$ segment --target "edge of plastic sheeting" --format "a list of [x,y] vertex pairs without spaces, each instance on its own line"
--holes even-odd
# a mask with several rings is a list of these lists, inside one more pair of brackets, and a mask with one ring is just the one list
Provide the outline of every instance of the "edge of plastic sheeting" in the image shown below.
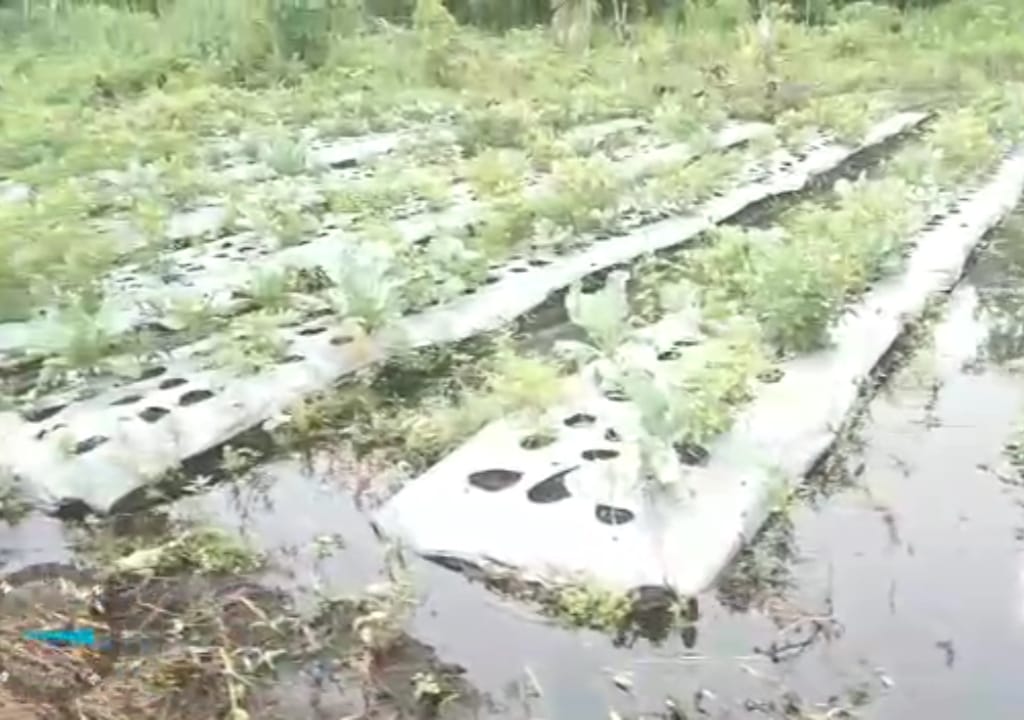
[[[583,578],[623,591],[644,585],[667,585],[684,597],[697,594],[712,585],[737,552],[752,539],[772,511],[788,483],[801,481],[836,441],[875,366],[904,331],[907,321],[921,316],[929,299],[956,286],[975,247],[1016,205],[1024,188],[1024,150],[1010,154],[987,183],[966,197],[942,221],[915,235],[911,252],[901,273],[878,283],[834,328],[832,347],[785,362],[781,381],[762,385],[730,430],[711,445],[707,464],[687,469],[678,496],[653,498],[634,488],[624,488],[614,478],[637,477],[636,420],[629,404],[609,401],[581,376],[574,381],[573,402],[552,410],[551,420],[560,424],[557,441],[542,449],[524,449],[520,443],[531,428],[505,419],[491,424],[420,477],[411,481],[377,512],[380,527],[421,554],[454,558],[482,566],[512,566],[533,577],[556,583]],[[547,481],[547,502],[530,501],[529,494]],[[477,480],[490,480],[490,488],[468,481],[475,472]],[[590,417],[588,427],[577,427],[581,416]],[[614,429],[619,441],[609,442],[608,429]],[[561,472],[561,488],[549,481]],[[512,484],[496,490],[500,478]]]

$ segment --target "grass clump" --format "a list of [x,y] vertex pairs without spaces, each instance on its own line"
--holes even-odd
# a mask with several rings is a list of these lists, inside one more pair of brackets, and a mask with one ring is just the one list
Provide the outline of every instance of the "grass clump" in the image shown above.
[[547,612],[575,627],[592,629],[604,632],[616,632],[627,626],[632,610],[632,603],[628,596],[591,585],[573,585],[557,589],[553,594],[549,604],[544,607]]
[[167,575],[183,571],[210,574],[231,574],[251,572],[262,566],[262,559],[234,537],[223,531],[212,528],[187,529],[181,536],[157,546],[138,549],[113,561],[112,567],[116,572]]
[[422,350],[382,368],[374,375],[335,391],[311,398],[292,408],[277,434],[286,445],[308,448],[326,442],[347,446],[359,457],[375,456],[401,463],[412,471],[423,471],[493,420],[521,412],[529,419],[538,420],[546,409],[560,398],[563,391],[560,367],[538,357],[513,351],[508,339],[489,341],[469,354]]

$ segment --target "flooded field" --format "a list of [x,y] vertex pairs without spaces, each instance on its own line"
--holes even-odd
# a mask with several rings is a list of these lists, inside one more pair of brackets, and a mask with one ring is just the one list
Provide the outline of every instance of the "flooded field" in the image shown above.
[[630,719],[1016,717],[1024,695],[1014,660],[1024,651],[1024,291],[1024,41],[1008,30],[1024,24],[1024,6],[1010,0],[919,2],[580,2],[443,0],[224,0],[24,2],[0,5],[0,223],[0,720]]
[[[1016,371],[1022,340],[1019,284],[1024,274],[1024,233],[1016,216],[992,240],[935,321],[905,351],[826,470],[797,493],[721,582],[718,592],[697,599],[699,616],[693,623],[671,620],[655,641],[638,633],[613,639],[608,634],[570,628],[443,566],[406,556],[417,601],[405,627],[413,641],[391,662],[400,691],[430,662],[458,680],[461,697],[440,707],[441,715],[514,718],[639,717],[842,717],[903,718],[912,713],[935,719],[1015,717],[1024,697],[1015,661],[1024,649],[1024,489],[1007,452],[1024,407],[1024,385]],[[239,531],[272,557],[270,571],[260,579],[311,600],[313,586],[332,593],[355,593],[386,576],[386,548],[352,494],[351,474],[322,458],[310,468],[289,460],[261,467],[250,481],[177,502],[173,510]],[[0,534],[6,570],[68,559],[58,521],[35,518]],[[295,717],[335,717],[356,701],[341,692],[327,693],[308,668],[274,690]]]

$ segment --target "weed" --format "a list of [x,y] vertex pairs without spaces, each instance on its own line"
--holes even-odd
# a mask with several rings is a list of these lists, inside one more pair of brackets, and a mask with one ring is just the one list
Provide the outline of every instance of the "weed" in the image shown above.
[[372,217],[396,215],[411,203],[424,201],[430,209],[440,209],[447,201],[447,187],[428,170],[395,169],[389,172],[382,172],[378,177],[347,184],[328,192],[328,202],[333,212]]
[[214,366],[225,367],[242,374],[253,374],[283,361],[287,357],[288,342],[280,333],[280,329],[283,324],[294,320],[294,316],[287,313],[276,313],[268,311],[259,311],[241,317],[229,327],[227,333],[220,338],[215,345],[210,359]]
[[615,632],[626,626],[632,605],[627,596],[589,585],[571,585],[559,589],[555,592],[552,603],[548,609],[554,616],[565,620],[574,626],[589,628],[606,632]]
[[735,151],[705,155],[692,162],[683,163],[678,166],[659,169],[645,189],[653,202],[659,204],[668,203],[677,207],[689,208],[706,201],[712,197],[714,193],[724,187],[742,167],[744,155]]
[[24,489],[18,479],[6,468],[0,467],[0,520],[12,525],[24,518],[31,511],[31,505],[26,496]]
[[837,188],[839,203],[837,208],[807,207],[788,216],[782,235],[760,230],[723,229],[716,231],[717,242],[697,255],[692,276],[705,288],[705,298],[715,314],[726,315],[743,306],[761,323],[767,339],[783,352],[812,350],[826,343],[829,326],[842,312],[850,298],[860,295],[882,274],[892,268],[902,255],[904,238],[922,218],[908,186],[894,177],[874,181],[842,182]]
[[941,179],[948,182],[960,179],[971,179],[990,166],[999,155],[1000,149],[989,128],[989,122],[986,117],[968,109],[963,109],[942,116],[932,128],[929,139],[930,143],[938,154],[939,166],[942,173]]
[[405,270],[403,296],[409,307],[416,308],[430,306],[453,299],[479,286],[487,275],[488,265],[484,255],[469,248],[462,239],[449,235],[444,235],[413,247],[401,254],[401,264]]
[[608,162],[601,157],[567,159],[555,163],[552,175],[553,188],[551,193],[536,203],[536,214],[560,225],[570,228],[575,232],[582,232],[599,228],[607,222],[617,203],[621,188],[621,183]]
[[528,169],[527,157],[521,152],[501,149],[489,148],[470,159],[465,166],[465,175],[470,185],[479,197],[507,195],[520,187]]
[[488,148],[522,148],[526,147],[538,122],[535,114],[527,104],[520,102],[494,104],[469,112],[462,121],[459,132],[459,142],[467,156],[473,156]]

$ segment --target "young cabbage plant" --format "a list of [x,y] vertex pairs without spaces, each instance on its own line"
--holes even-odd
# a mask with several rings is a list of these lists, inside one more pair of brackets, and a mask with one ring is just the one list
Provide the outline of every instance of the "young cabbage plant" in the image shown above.
[[294,176],[311,169],[312,164],[308,149],[302,140],[291,138],[283,128],[279,128],[275,134],[258,150],[259,158],[277,174],[285,176]]
[[592,293],[584,293],[580,284],[574,285],[567,294],[565,305],[570,321],[586,332],[589,342],[571,341],[559,341],[555,347],[556,354],[571,361],[578,367],[586,366],[597,387],[605,388],[614,383],[618,373],[616,358],[625,342],[630,336],[630,309],[627,291],[628,273],[624,271],[611,272],[602,289]]
[[79,303],[50,314],[41,328],[31,336],[26,344],[32,353],[46,356],[39,381],[40,387],[48,387],[60,383],[70,375],[90,375],[100,370],[106,357],[111,353],[115,345],[113,334],[110,329],[113,319],[109,313],[91,312]]
[[591,344],[565,340],[562,347],[583,363],[596,359],[601,356],[610,357],[626,338],[630,332],[629,321],[630,311],[627,292],[628,273],[624,271],[614,271],[609,275],[603,288],[591,293],[585,293],[578,282],[570,288],[565,301],[566,311],[571,322],[586,332]]
[[386,248],[370,246],[358,250],[350,247],[345,249],[337,266],[336,287],[328,292],[329,300],[339,315],[355,324],[367,334],[399,319],[404,309],[402,289],[404,280],[391,251]]
[[664,373],[660,373],[636,366],[621,367],[618,376],[618,384],[635,408],[638,418],[638,435],[637,439],[640,463],[637,481],[642,488],[656,492],[678,487],[683,477],[682,466],[675,452],[674,445],[680,433],[680,429],[687,424],[688,409],[683,390],[671,383]]

